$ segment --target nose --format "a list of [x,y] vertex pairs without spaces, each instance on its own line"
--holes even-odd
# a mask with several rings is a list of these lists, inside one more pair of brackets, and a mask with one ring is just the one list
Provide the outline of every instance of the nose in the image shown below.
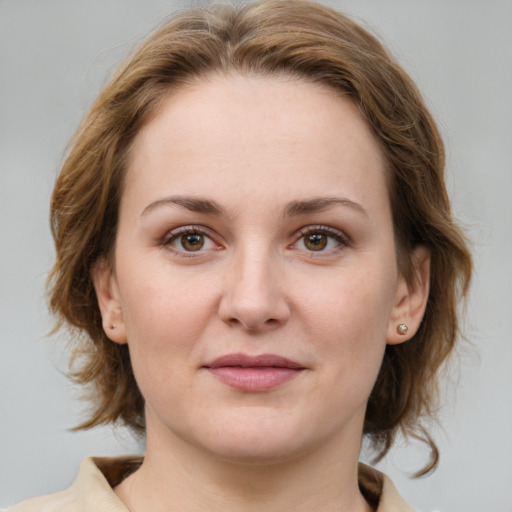
[[245,251],[245,253],[234,257],[226,273],[223,294],[219,307],[219,315],[223,321],[233,327],[238,326],[248,331],[261,332],[272,330],[284,325],[290,317],[290,306],[286,298],[286,285],[279,267],[278,262],[274,261],[271,255],[265,254],[257,255],[255,251]]

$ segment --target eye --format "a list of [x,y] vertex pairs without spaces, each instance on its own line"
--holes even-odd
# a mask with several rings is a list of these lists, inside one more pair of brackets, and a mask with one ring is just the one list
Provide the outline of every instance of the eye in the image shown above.
[[163,241],[163,245],[174,252],[181,253],[198,253],[217,248],[218,246],[209,235],[208,235],[200,228],[191,226],[177,229],[170,232]]
[[342,232],[336,229],[325,226],[310,226],[300,230],[301,237],[293,245],[294,248],[304,250],[310,252],[328,252],[340,249],[348,245],[348,239]]
[[305,236],[303,239],[304,246],[308,249],[314,251],[320,251],[324,250],[327,246],[329,241],[329,237],[322,233],[313,233]]

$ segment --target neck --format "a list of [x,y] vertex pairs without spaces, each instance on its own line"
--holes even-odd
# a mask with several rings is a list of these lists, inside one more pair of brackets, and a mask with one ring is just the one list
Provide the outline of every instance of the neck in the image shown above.
[[359,512],[368,512],[372,510],[359,491],[357,476],[358,449],[343,450],[345,446],[360,447],[360,439],[342,442],[337,446],[319,446],[307,453],[298,454],[288,459],[262,462],[244,462],[221,459],[177,438],[167,446],[148,435],[145,460],[139,470],[129,477],[116,488],[116,492],[132,512],[147,510],[162,512],[186,511],[191,512],[208,510],[214,512],[292,511],[297,512],[328,510]]

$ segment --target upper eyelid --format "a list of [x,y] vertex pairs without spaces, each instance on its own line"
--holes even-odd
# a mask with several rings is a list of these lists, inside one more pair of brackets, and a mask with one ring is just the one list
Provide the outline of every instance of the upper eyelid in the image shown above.
[[299,229],[298,232],[301,236],[305,236],[312,233],[319,232],[331,236],[338,238],[347,244],[350,242],[350,237],[344,232],[336,228],[330,226],[324,225],[311,225],[309,226],[305,226]]
[[207,236],[213,240],[214,239],[214,235],[212,230],[204,226],[200,225],[185,225],[187,226],[182,226],[170,230],[163,236],[162,241],[164,244],[169,243],[169,241],[181,235],[189,233],[198,233]]

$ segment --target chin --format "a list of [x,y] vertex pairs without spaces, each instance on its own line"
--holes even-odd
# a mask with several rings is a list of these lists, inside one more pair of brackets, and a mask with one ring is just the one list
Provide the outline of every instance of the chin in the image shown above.
[[[278,424],[272,422],[256,421],[249,423],[245,421],[241,421],[235,425],[219,426],[210,432],[197,435],[196,440],[209,452],[224,460],[244,464],[267,464],[276,463],[296,458],[318,443],[319,439],[314,439],[301,429],[294,425],[287,425],[282,419]],[[222,431],[222,435],[217,434]]]

